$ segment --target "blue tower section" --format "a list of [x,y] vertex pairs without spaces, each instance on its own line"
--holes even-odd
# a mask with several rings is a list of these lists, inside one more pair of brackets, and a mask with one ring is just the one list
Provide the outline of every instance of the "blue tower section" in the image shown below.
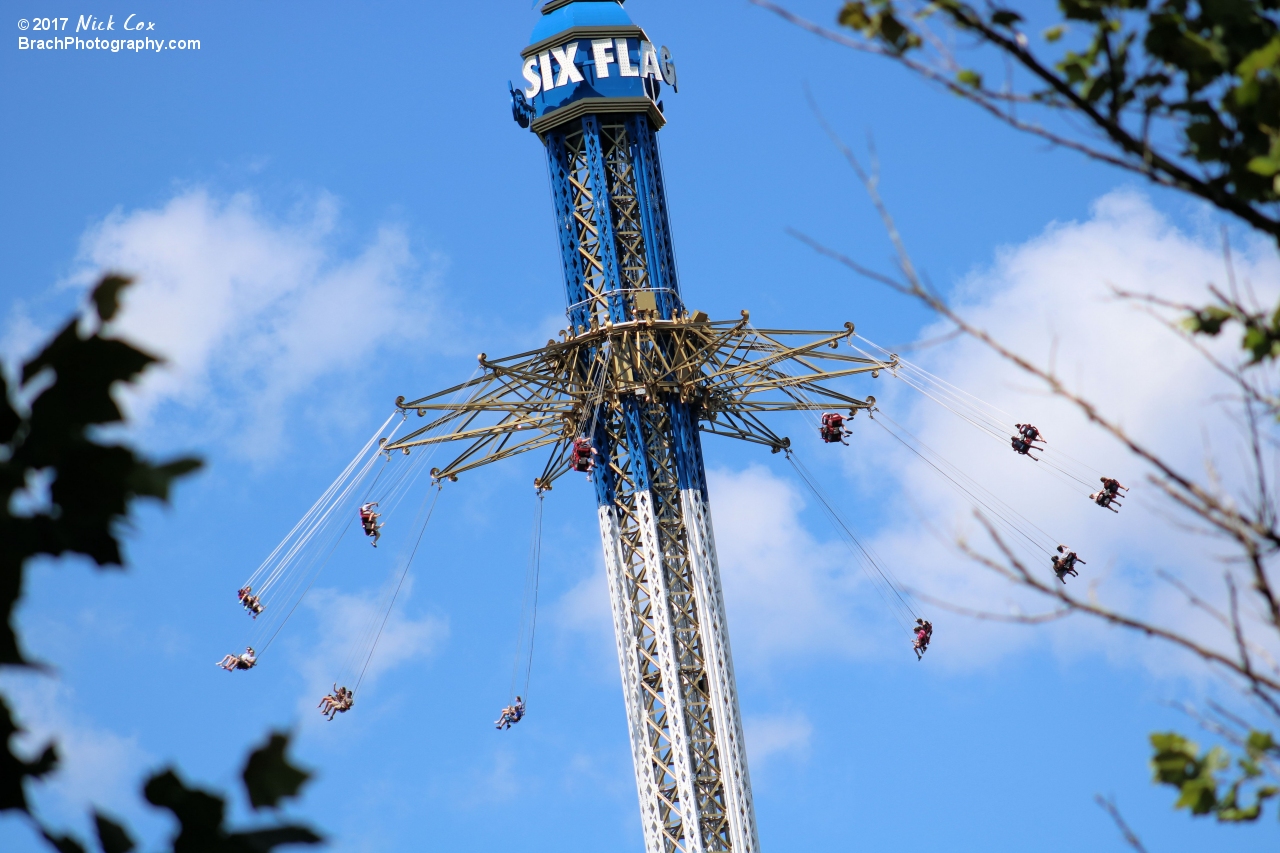
[[[596,400],[578,418],[598,455],[594,479],[647,853],[759,850],[709,508],[699,431],[698,403],[659,389],[637,370],[635,384]],[[666,48],[657,47],[614,0],[555,0],[546,4],[522,58],[522,88],[511,88],[513,116],[541,139],[545,148],[565,283],[569,337],[608,329],[604,344],[584,352],[581,373],[584,385],[591,383],[590,364],[610,363],[613,375],[628,376],[627,358],[661,363],[669,325],[689,321],[676,270],[657,136],[665,122],[661,94],[676,87],[675,67]]]

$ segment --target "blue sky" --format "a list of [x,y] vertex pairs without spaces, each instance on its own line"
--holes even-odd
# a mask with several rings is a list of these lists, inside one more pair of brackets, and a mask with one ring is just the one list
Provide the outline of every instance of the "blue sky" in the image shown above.
[[[507,699],[532,513],[533,456],[465,478],[446,491],[392,620],[384,653],[354,712],[328,724],[312,709],[344,649],[344,621],[366,612],[391,577],[393,561],[346,544],[259,670],[230,676],[209,664],[244,645],[244,620],[232,594],[387,415],[397,394],[416,396],[467,378],[479,350],[494,355],[534,347],[560,328],[564,301],[541,146],[511,121],[505,93],[537,16],[527,3],[138,4],[87,4],[60,14],[154,20],[159,37],[200,39],[200,50],[145,55],[17,51],[15,29],[0,56],[3,72],[0,237],[9,271],[0,285],[0,344],[11,359],[77,307],[95,270],[114,265],[140,274],[123,328],[172,359],[131,401],[138,441],[158,453],[198,451],[209,463],[164,509],[145,508],[128,536],[129,572],[101,575],[74,561],[36,567],[19,618],[31,652],[57,665],[57,676],[5,679],[29,728],[63,737],[70,763],[36,802],[53,823],[83,829],[89,800],[126,818],[149,840],[169,829],[134,793],[145,773],[174,760],[191,780],[230,789],[245,750],[273,726],[297,730],[296,758],[319,773],[296,812],[329,832],[336,850],[562,850],[566,830],[581,849],[643,849],[591,495],[579,478],[566,478],[546,500],[541,626],[527,720],[505,733],[490,724]],[[681,92],[663,94],[669,123],[660,137],[685,302],[721,318],[747,307],[758,326],[837,328],[846,320],[885,346],[929,336],[930,318],[907,301],[850,277],[784,233],[792,226],[875,266],[889,266],[890,248],[877,217],[804,102],[806,83],[836,129],[860,151],[873,133],[885,194],[919,266],[979,318],[1039,360],[1059,334],[1064,372],[1180,461],[1198,464],[1204,426],[1231,456],[1230,431],[1203,407],[1217,386],[1155,326],[1115,312],[1098,297],[1111,282],[1191,298],[1217,273],[1214,217],[1114,172],[1016,135],[882,62],[815,40],[744,2],[629,2],[628,12],[677,59]],[[762,844],[767,851],[920,847],[955,851],[1126,850],[1093,795],[1112,795],[1151,850],[1253,850],[1276,841],[1276,825],[1222,829],[1172,811],[1172,793],[1149,784],[1147,732],[1195,725],[1168,703],[1233,695],[1211,676],[1149,644],[1073,620],[1047,629],[1002,628],[937,614],[935,649],[918,665],[783,460],[710,438],[706,449]],[[812,437],[800,446],[858,527],[914,586],[942,598],[1001,609],[1017,597],[944,547],[966,510],[865,424],[835,465]],[[1194,574],[1208,546],[1187,544],[1160,526],[1158,501],[1109,519],[977,448],[978,439],[882,379],[871,391],[954,459],[968,461],[1063,538],[1090,545],[1103,592],[1138,610],[1200,629],[1147,580],[1154,566]],[[1138,482],[1143,471],[987,355],[960,342],[920,356],[928,368],[1005,407],[1034,413],[1051,439]],[[1275,252],[1242,241],[1241,264],[1266,292],[1275,280]],[[42,849],[21,823],[4,819],[5,849]],[[839,4],[796,0],[792,7],[828,21]],[[1107,342],[1124,338],[1125,371]],[[11,22],[33,10],[9,3]]]

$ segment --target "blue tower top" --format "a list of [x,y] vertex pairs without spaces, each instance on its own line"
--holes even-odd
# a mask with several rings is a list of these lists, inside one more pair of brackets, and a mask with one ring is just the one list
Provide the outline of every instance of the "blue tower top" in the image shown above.
[[530,40],[531,44],[535,44],[564,30],[579,26],[634,26],[630,18],[617,0],[566,0],[566,2],[549,2],[544,5],[541,18],[534,29]]
[[654,46],[642,29],[634,24],[618,0],[552,0],[542,7],[542,16],[534,28],[529,46],[522,50],[521,88],[512,90],[513,112],[518,123],[542,134],[555,127],[588,114],[647,112],[656,129],[664,123],[659,99],[662,83],[676,86],[675,67],[666,48]]
[[510,86],[515,122],[537,134],[546,151],[567,299],[568,333],[575,335],[619,323],[673,321],[686,313],[679,292],[656,135],[664,120],[659,96],[663,82],[675,88],[675,66],[666,47],[656,47],[622,8],[621,0],[552,0],[544,4],[529,46],[522,50],[521,89]]

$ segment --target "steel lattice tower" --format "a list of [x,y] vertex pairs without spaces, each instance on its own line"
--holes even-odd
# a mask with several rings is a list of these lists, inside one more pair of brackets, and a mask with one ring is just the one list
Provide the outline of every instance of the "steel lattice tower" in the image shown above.
[[[635,771],[648,850],[731,850],[755,853],[758,841],[696,418],[689,402],[631,394],[618,410],[601,412],[592,438],[600,460],[594,480]],[[577,332],[635,321],[639,311],[669,321],[682,310],[656,137],[664,118],[655,104],[662,72],[654,46],[616,2],[575,2],[548,9],[523,57],[544,68],[554,49],[564,68],[571,67],[563,46],[576,43],[585,55],[580,86],[547,87],[544,73],[523,92],[532,98],[533,127],[546,146],[571,324]]]
[[[717,322],[685,308],[678,282],[656,135],[665,122],[659,97],[663,83],[675,88],[675,69],[665,48],[657,49],[615,0],[554,0],[544,6],[530,45],[522,51],[522,90],[511,89],[513,114],[545,144],[568,306],[563,340],[533,352],[492,360],[481,354],[482,377],[424,398],[396,401],[402,410],[442,414],[387,449],[461,440],[470,444],[453,462],[432,472],[442,480],[515,453],[550,446],[553,452],[536,486],[545,490],[568,469],[574,438],[589,437],[597,454],[593,479],[647,853],[722,851],[754,853],[759,847],[703,461],[700,432],[730,436],[785,451],[790,445],[758,419],[762,412],[840,407],[853,414],[873,404],[817,383],[895,365],[826,351],[854,333],[852,323],[835,332],[757,330],[743,311],[741,320]],[[800,345],[783,342],[796,334],[807,339]]]

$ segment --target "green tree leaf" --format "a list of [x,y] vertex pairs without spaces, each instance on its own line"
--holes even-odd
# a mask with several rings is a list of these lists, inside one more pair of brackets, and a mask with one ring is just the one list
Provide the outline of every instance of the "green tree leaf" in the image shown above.
[[174,838],[174,853],[185,853],[217,848],[207,846],[211,840],[221,839],[224,834],[225,801],[220,797],[201,790],[188,788],[177,775],[171,767],[148,778],[143,790],[144,795],[149,802],[171,812],[180,824],[178,833]]
[[922,44],[922,38],[908,25],[899,18],[892,0],[872,0],[868,3],[861,0],[847,0],[837,14],[837,21],[840,25],[856,30],[868,38],[878,42],[893,53],[901,54],[918,47]]
[[44,838],[53,848],[61,853],[86,853],[84,846],[72,836],[55,834],[41,826],[41,834]]
[[101,321],[108,322],[114,318],[119,309],[119,294],[133,282],[132,278],[116,274],[109,274],[103,277],[91,293],[91,298]]
[[[0,498],[5,506],[0,521],[0,665],[28,665],[13,627],[13,610],[22,592],[22,572],[26,561],[37,554],[60,555],[69,552],[84,554],[101,566],[120,566],[121,554],[115,528],[127,515],[132,501],[140,496],[167,500],[174,480],[199,468],[195,458],[182,458],[156,464],[142,458],[126,446],[100,443],[89,431],[96,426],[120,422],[123,416],[112,395],[117,384],[132,382],[157,359],[124,341],[103,337],[100,330],[84,333],[78,320],[69,321],[22,370],[23,389],[38,378],[51,381],[35,396],[26,415],[15,409],[8,386],[0,380]],[[15,491],[24,488],[30,474],[50,472],[52,508],[33,517],[14,517],[8,510]],[[120,295],[130,280],[121,276],[106,276],[93,291],[92,298],[101,319],[117,316]]]
[[267,742],[250,755],[243,770],[242,776],[251,805],[256,809],[278,806],[281,799],[298,796],[299,791],[312,775],[308,772],[300,769],[290,763],[285,753],[289,743],[289,735],[279,732],[272,732]]
[[101,813],[94,810],[94,820],[100,845],[104,853],[128,853],[137,847],[135,843],[122,825],[106,817]]
[[1209,306],[1202,309],[1196,310],[1181,321],[1183,327],[1192,333],[1216,336],[1221,332],[1223,326],[1235,316],[1232,311],[1214,306]]
[[1023,16],[1013,10],[1007,9],[997,9],[991,14],[990,19],[994,25],[1006,28],[1011,28],[1014,24],[1024,21]]
[[317,844],[323,842],[323,838],[306,827],[298,826],[285,826],[229,835],[230,846],[226,849],[240,851],[252,851],[252,853],[266,853],[279,846],[293,844]]
[[0,695],[0,738],[5,742],[5,749],[0,755],[0,811],[17,810],[30,813],[25,791],[25,781],[30,778],[40,778],[56,768],[58,761],[56,748],[52,745],[47,745],[40,756],[33,761],[24,761],[13,752],[12,740],[22,730],[15,722],[5,699]]
[[[30,557],[74,552],[90,557],[101,567],[122,563],[116,527],[127,518],[135,498],[168,499],[174,481],[198,469],[202,462],[189,456],[155,464],[125,445],[98,442],[92,428],[124,419],[111,394],[118,384],[132,382],[157,359],[125,341],[102,336],[102,325],[117,316],[128,277],[105,276],[92,291],[91,300],[101,323],[89,332],[77,318],[67,323],[22,370],[20,391],[32,398],[28,411],[17,406],[0,369],[0,571],[0,665],[31,665],[22,654],[12,615],[22,592],[23,572]],[[308,827],[286,824],[232,833],[225,825],[226,802],[218,795],[185,785],[173,769],[152,775],[143,789],[147,800],[173,814],[180,826],[173,839],[172,853],[257,853],[288,844],[315,844],[323,839]],[[52,832],[30,814],[25,784],[56,769],[57,749],[50,744],[37,759],[28,762],[13,751],[13,739],[20,731],[5,700],[0,696],[0,736],[6,747],[0,755],[0,810],[24,811],[49,844],[60,853],[84,853],[86,846],[74,837]],[[310,774],[287,763],[287,736],[275,732],[264,746],[250,755],[243,774],[253,807],[275,806],[285,797],[295,796]],[[48,476],[51,507],[30,515],[14,516],[12,499],[34,473]],[[94,810],[94,821],[102,853],[129,853],[137,847],[124,825]]]
[[229,833],[224,825],[225,801],[216,795],[186,786],[171,768],[151,777],[143,789],[149,802],[171,811],[181,826],[173,839],[173,853],[264,853],[284,844],[314,844],[324,839],[306,826],[285,825],[238,833]]
[[1194,816],[1214,815],[1218,821],[1226,823],[1249,822],[1258,818],[1266,801],[1280,795],[1280,787],[1271,784],[1253,788],[1253,803],[1241,805],[1242,791],[1263,774],[1257,762],[1264,755],[1277,755],[1277,750],[1271,733],[1251,731],[1245,743],[1245,756],[1236,761],[1240,774],[1224,788],[1222,774],[1231,767],[1231,760],[1221,747],[1214,747],[1201,753],[1197,744],[1174,732],[1154,733],[1149,737],[1153,748],[1152,764],[1155,782],[1172,786],[1180,791],[1174,808],[1187,808]]

